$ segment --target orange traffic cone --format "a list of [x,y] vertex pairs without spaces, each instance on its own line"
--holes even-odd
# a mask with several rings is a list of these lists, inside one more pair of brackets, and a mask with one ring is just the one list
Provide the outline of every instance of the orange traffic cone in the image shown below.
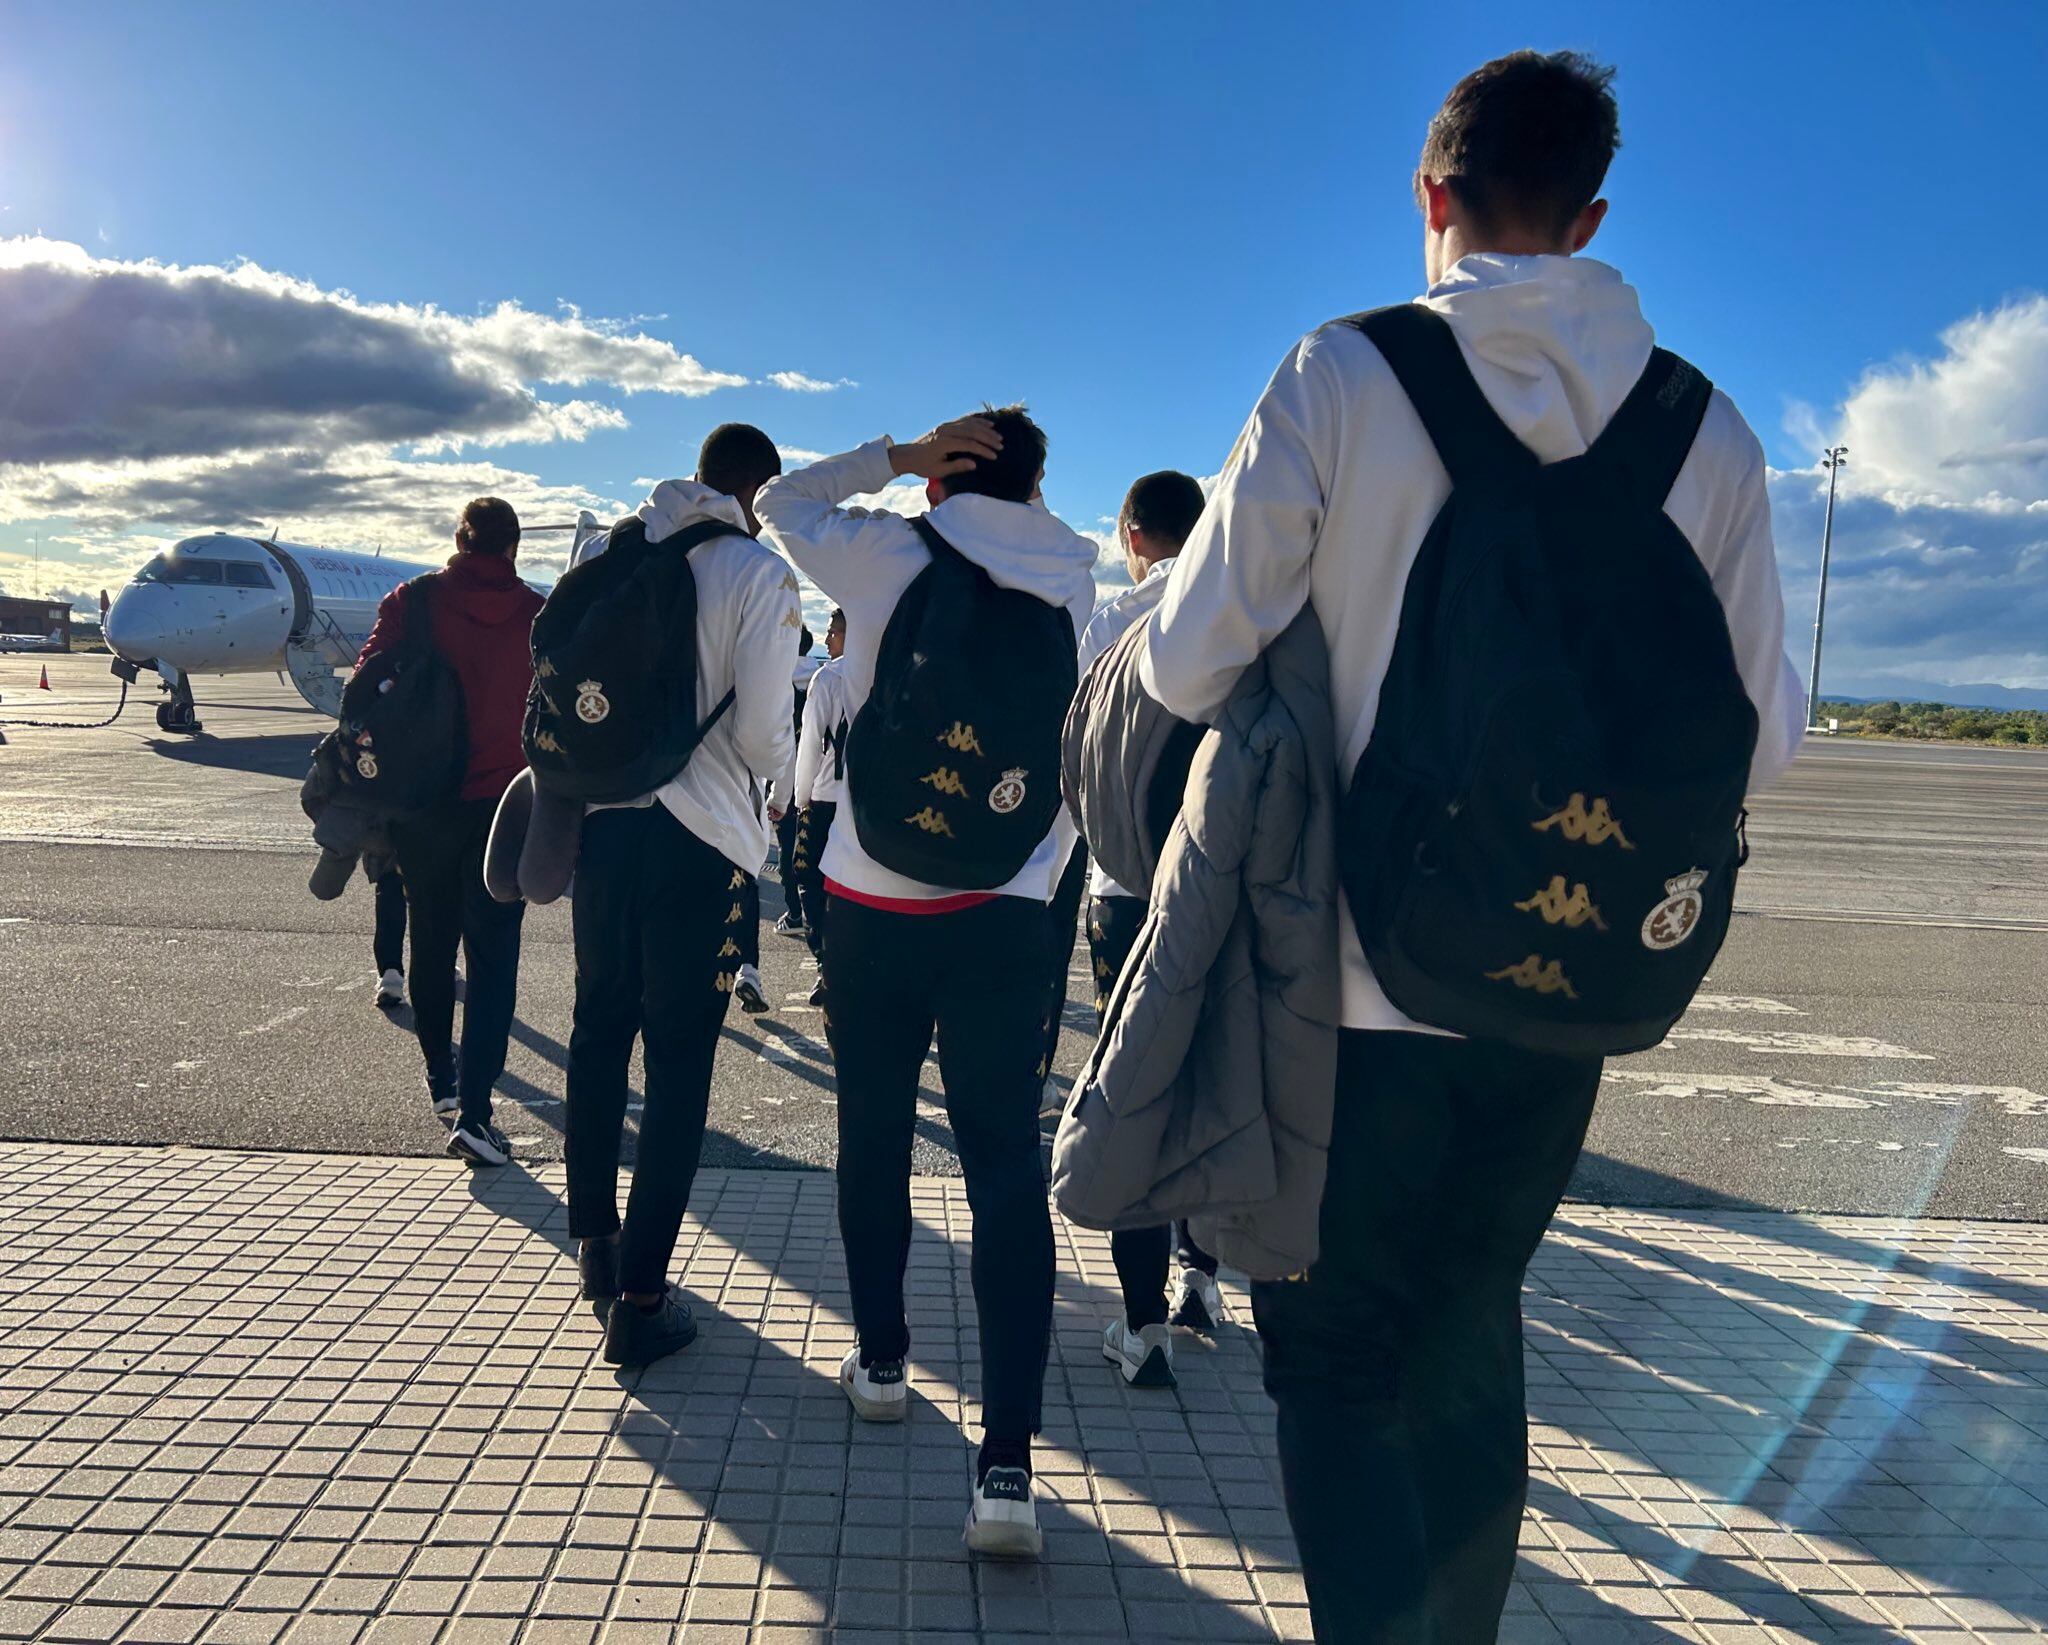
[[52,689],[48,680],[47,667],[45,664],[41,669],[38,689],[48,691]]

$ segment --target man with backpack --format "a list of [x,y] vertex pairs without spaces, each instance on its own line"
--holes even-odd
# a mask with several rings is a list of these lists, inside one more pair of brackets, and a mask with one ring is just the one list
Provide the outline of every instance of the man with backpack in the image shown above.
[[[1222,1317],[1216,1265],[1182,1222],[1113,1233],[1111,1245],[1124,1311],[1104,1329],[1103,1354],[1130,1386],[1173,1387],[1171,1324],[1204,1332],[1212,1330]],[[1079,666],[1084,675],[1097,658],[1159,606],[1173,562],[1205,506],[1200,482],[1183,472],[1163,471],[1143,476],[1131,486],[1119,512],[1118,531],[1133,586],[1103,605],[1090,622],[1080,642]],[[1089,868],[1087,934],[1099,1018],[1144,922],[1149,886],[1135,892],[1120,886],[1098,862]],[[1166,1289],[1169,1262],[1177,1253],[1181,1276],[1169,1311]]]
[[[357,664],[359,678],[375,658],[424,646],[455,677],[464,760],[453,792],[389,824],[411,917],[411,998],[433,1111],[453,1119],[447,1151],[480,1166],[504,1166],[510,1158],[509,1143],[494,1123],[491,1091],[504,1066],[515,1002],[523,905],[496,903],[483,887],[483,851],[499,799],[525,764],[519,727],[532,676],[528,634],[543,599],[516,575],[519,518],[503,499],[483,496],[465,506],[456,534],[456,552],[444,569],[405,583],[385,596]],[[352,753],[353,769],[375,781],[379,761],[396,770],[402,755],[392,727],[377,747],[365,741]],[[460,1060],[452,1047],[457,945],[467,958]],[[351,701],[344,699],[344,723],[353,718]],[[424,631],[412,620],[424,608]]]
[[1724,932],[1742,847],[1740,802],[1788,763],[1801,731],[1799,692],[1787,658],[1761,448],[1731,403],[1686,363],[1657,349],[1633,291],[1613,268],[1579,256],[1607,212],[1599,191],[1619,138],[1609,71],[1575,54],[1513,53],[1461,80],[1430,124],[1417,174],[1429,287],[1421,302],[1323,326],[1288,353],[1255,409],[1153,617],[1140,673],[1170,713],[1206,722],[1244,669],[1307,604],[1327,639],[1342,784],[1341,1037],[1318,1259],[1303,1277],[1253,1287],[1289,1503],[1318,1638],[1357,1641],[1493,1639],[1508,1588],[1528,1477],[1518,1287],[1579,1154],[1607,1053],[1654,1043],[1684,1007]]
[[[920,1072],[936,1028],[942,1085],[973,1215],[973,1276],[984,1370],[983,1431],[966,1541],[979,1552],[1035,1555],[1042,1546],[1030,1486],[1030,1438],[1037,1432],[1052,1305],[1054,1251],[1036,1119],[1048,949],[1047,904],[1076,837],[1059,798],[1059,730],[1074,688],[1076,639],[1092,608],[1095,547],[1034,502],[1044,464],[1045,436],[1020,405],[948,423],[912,444],[878,441],[770,482],[757,501],[767,534],[848,616],[842,683],[857,711],[847,740],[845,800],[820,863],[827,894],[826,1015],[839,1083],[839,1207],[858,1342],[841,1367],[842,1387],[865,1420],[901,1420],[907,1404],[904,1274],[912,1232],[909,1179]],[[925,480],[932,511],[918,520],[837,505],[910,474]]]
[[[585,544],[557,592],[591,600],[596,587],[569,588],[616,553],[613,605],[593,601],[574,640],[593,658],[589,680],[570,681],[542,718],[565,749],[575,747],[569,716],[597,726],[632,713],[658,689],[657,673],[687,662],[695,693],[670,711],[686,723],[659,727],[662,739],[681,733],[682,762],[653,791],[593,809],[583,820],[573,903],[576,991],[567,1080],[568,1215],[585,1299],[609,1303],[603,1355],[613,1365],[643,1365],[688,1346],[697,1330],[688,1302],[666,1279],[701,1153],[715,1052],[757,905],[749,893],[769,848],[764,789],[792,760],[789,679],[800,624],[796,579],[780,559],[756,540],[755,493],[781,466],[773,441],[751,425],[724,424],[704,440],[694,480],[664,480],[634,514]],[[634,1036],[641,1038],[646,1088],[631,1190],[623,1222],[617,1208],[617,1179]],[[693,646],[694,657],[635,657],[625,640],[645,607],[657,598],[672,609],[651,614],[667,646]],[[534,632],[538,665],[553,684],[545,618]],[[621,644],[588,630],[606,621],[621,628]],[[693,599],[694,620],[672,608]]]

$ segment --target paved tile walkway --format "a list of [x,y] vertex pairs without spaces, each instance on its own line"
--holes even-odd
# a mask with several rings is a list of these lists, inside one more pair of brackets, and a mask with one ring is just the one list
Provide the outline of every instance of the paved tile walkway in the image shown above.
[[[436,1162],[0,1145],[0,1639],[386,1641],[892,1640],[1305,1638],[1308,1633],[1242,1294],[1214,1344],[1183,1340],[1178,1395],[1128,1392],[1100,1360],[1096,1335],[1115,1288],[1104,1237],[1062,1229],[1060,1301],[1040,1473],[1048,1557],[1038,1566],[975,1565],[959,1546],[978,1370],[968,1302],[965,1199],[956,1180],[920,1179],[912,1270],[915,1406],[904,1430],[852,1422],[832,1378],[850,1337],[829,1177],[799,1173],[707,1172],[677,1265],[706,1329],[678,1361],[623,1377],[605,1368],[566,1253],[556,1173],[475,1175]],[[2048,1638],[2048,1228],[1720,1214],[1698,1217],[1567,1209],[1536,1262],[1529,1297],[1535,1483],[1504,1640],[1984,1640]]]

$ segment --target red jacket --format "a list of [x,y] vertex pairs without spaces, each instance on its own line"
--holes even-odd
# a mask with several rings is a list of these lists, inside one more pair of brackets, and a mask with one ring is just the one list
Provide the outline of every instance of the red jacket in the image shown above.
[[[526,763],[519,732],[532,679],[530,636],[533,621],[544,598],[519,580],[513,561],[494,554],[458,552],[436,579],[433,592],[432,625],[434,646],[456,671],[463,691],[468,737],[468,761],[460,798],[496,800]],[[397,644],[403,632],[403,586],[385,595],[357,664]]]

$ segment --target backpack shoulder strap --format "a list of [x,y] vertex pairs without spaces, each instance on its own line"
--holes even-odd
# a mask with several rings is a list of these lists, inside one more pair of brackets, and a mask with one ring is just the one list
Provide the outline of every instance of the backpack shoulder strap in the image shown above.
[[405,584],[402,605],[401,647],[409,664],[416,665],[433,652],[432,619],[437,572],[426,572]]
[[1654,347],[1644,371],[1620,407],[1590,447],[1587,457],[1616,475],[1634,498],[1649,508],[1661,509],[1694,443],[1713,392],[1713,384],[1685,359],[1664,349]]
[[652,546],[664,549],[673,549],[687,554],[700,544],[721,536],[747,537],[748,533],[739,527],[718,519],[705,519],[694,522]]
[[934,561],[945,560],[965,561],[964,557],[924,515],[910,517],[908,522],[926,546]]
[[1501,420],[1474,379],[1447,321],[1419,302],[1392,306],[1351,317],[1344,322],[1359,329],[1383,355],[1420,419],[1456,488],[1496,485],[1532,473],[1538,466],[1535,456]]

